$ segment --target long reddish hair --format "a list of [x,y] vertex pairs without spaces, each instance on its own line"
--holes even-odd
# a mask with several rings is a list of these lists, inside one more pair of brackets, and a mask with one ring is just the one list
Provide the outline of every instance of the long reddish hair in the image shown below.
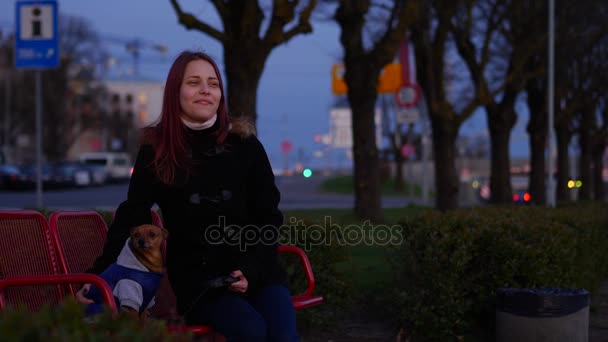
[[184,51],[174,61],[169,71],[165,85],[161,115],[159,121],[146,129],[144,133],[144,142],[152,145],[155,151],[155,155],[152,163],[156,172],[157,177],[165,184],[172,184],[175,180],[177,168],[187,170],[191,165],[191,159],[189,155],[190,148],[186,138],[186,129],[181,120],[182,110],[180,104],[180,90],[186,67],[193,60],[203,60],[209,62],[214,69],[218,79],[221,92],[221,97],[217,112],[217,121],[219,121],[219,129],[215,132],[217,144],[222,144],[228,134],[230,120],[228,115],[222,78],[218,66],[210,56],[202,52]]

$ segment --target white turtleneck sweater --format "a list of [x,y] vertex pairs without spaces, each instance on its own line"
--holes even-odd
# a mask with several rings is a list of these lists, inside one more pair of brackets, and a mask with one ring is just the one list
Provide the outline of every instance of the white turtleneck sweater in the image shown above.
[[216,114],[208,120],[203,122],[195,122],[189,121],[186,117],[182,116],[181,115],[181,119],[184,125],[189,128],[193,130],[201,130],[206,129],[212,126],[216,122],[217,118],[217,114]]

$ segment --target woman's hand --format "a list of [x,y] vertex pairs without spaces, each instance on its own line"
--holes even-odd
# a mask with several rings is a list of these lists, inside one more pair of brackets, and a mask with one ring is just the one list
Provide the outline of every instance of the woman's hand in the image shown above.
[[248,289],[248,281],[247,279],[240,270],[236,270],[232,272],[231,272],[230,276],[234,277],[239,279],[240,280],[230,285],[228,288],[231,291],[239,293],[245,293]]
[[86,284],[82,286],[82,288],[75,294],[77,301],[83,304],[92,304],[95,302],[94,301],[84,296],[89,292],[91,285],[92,284]]

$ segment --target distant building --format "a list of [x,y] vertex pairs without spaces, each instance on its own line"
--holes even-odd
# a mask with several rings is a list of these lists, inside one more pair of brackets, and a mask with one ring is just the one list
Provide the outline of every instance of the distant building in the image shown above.
[[140,129],[155,122],[160,117],[164,87],[164,83],[139,77],[130,76],[111,79],[100,82],[105,94],[98,96],[97,101],[101,113],[100,126],[87,128],[83,127],[77,139],[66,154],[69,159],[78,159],[80,153],[104,151],[124,151],[134,155],[137,149]]
[[138,128],[146,126],[152,123],[159,118],[162,106],[162,100],[164,89],[164,83],[159,81],[145,79],[140,77],[131,77],[103,81],[111,97],[111,106],[118,105],[118,109],[125,113],[133,113],[133,124]]
[[162,100],[164,88],[164,83],[158,81],[145,79],[140,77],[123,77],[119,79],[112,79],[103,81],[110,98],[109,119],[104,139],[107,144],[107,150],[114,151],[126,151],[132,154],[136,153],[138,142],[140,129],[153,123],[159,118],[162,106]]

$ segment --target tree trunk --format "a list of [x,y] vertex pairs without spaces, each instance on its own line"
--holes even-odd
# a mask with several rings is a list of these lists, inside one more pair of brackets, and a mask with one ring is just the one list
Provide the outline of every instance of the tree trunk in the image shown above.
[[436,192],[436,208],[442,211],[458,208],[458,202],[459,180],[455,164],[455,143],[457,135],[457,130],[453,127],[454,125],[439,119],[440,115],[431,115],[433,133],[432,137],[433,145]]
[[604,151],[606,147],[605,141],[602,138],[600,141],[596,141],[594,145],[592,153],[593,165],[593,176],[594,192],[593,196],[595,200],[600,201],[605,201],[605,192],[602,171],[603,173],[603,161]]
[[533,80],[527,83],[527,100],[530,116],[529,122],[527,126],[527,132],[529,136],[530,144],[530,163],[531,167],[529,177],[529,191],[532,203],[539,205],[546,205],[545,155],[548,127],[546,107],[545,105],[546,101],[544,94],[544,87],[539,86],[538,80]]
[[510,203],[512,200],[512,191],[510,175],[509,143],[511,131],[516,121],[516,116],[512,109],[508,108],[504,108],[500,105],[487,105],[486,109],[490,134],[491,150],[491,168],[490,181],[491,203]]
[[401,151],[398,147],[393,150],[394,151],[395,161],[395,172],[394,189],[395,191],[399,192],[404,190],[403,167],[404,159],[401,153]]
[[[559,126],[555,128],[556,132],[557,148],[557,173],[556,196],[557,201],[566,202],[571,200],[567,184],[570,178],[569,171],[569,152],[568,150],[571,138],[571,134],[567,127]],[[553,170],[548,170],[547,177],[553,176]]]
[[[367,219],[377,222],[383,220],[381,205],[380,182],[378,151],[376,146],[374,112],[376,99],[376,94],[375,87],[369,87],[364,80],[357,80],[350,84],[363,85],[349,90],[348,96],[352,112],[352,121],[353,139],[355,203],[354,210],[357,217],[361,219]],[[355,76],[357,78],[365,78],[361,75]]]
[[225,71],[226,75],[228,110],[231,115],[237,117],[243,116],[251,118],[255,124],[257,121],[257,92],[260,80],[268,54],[265,50],[259,49],[258,50],[236,45],[232,46],[224,45],[224,52]]
[[580,148],[579,173],[579,178],[582,182],[582,186],[579,190],[578,195],[579,200],[592,200],[592,192],[593,186],[592,181],[593,177],[592,172],[592,142],[593,118],[594,112],[584,109],[581,116],[581,121],[579,129],[579,144]]

